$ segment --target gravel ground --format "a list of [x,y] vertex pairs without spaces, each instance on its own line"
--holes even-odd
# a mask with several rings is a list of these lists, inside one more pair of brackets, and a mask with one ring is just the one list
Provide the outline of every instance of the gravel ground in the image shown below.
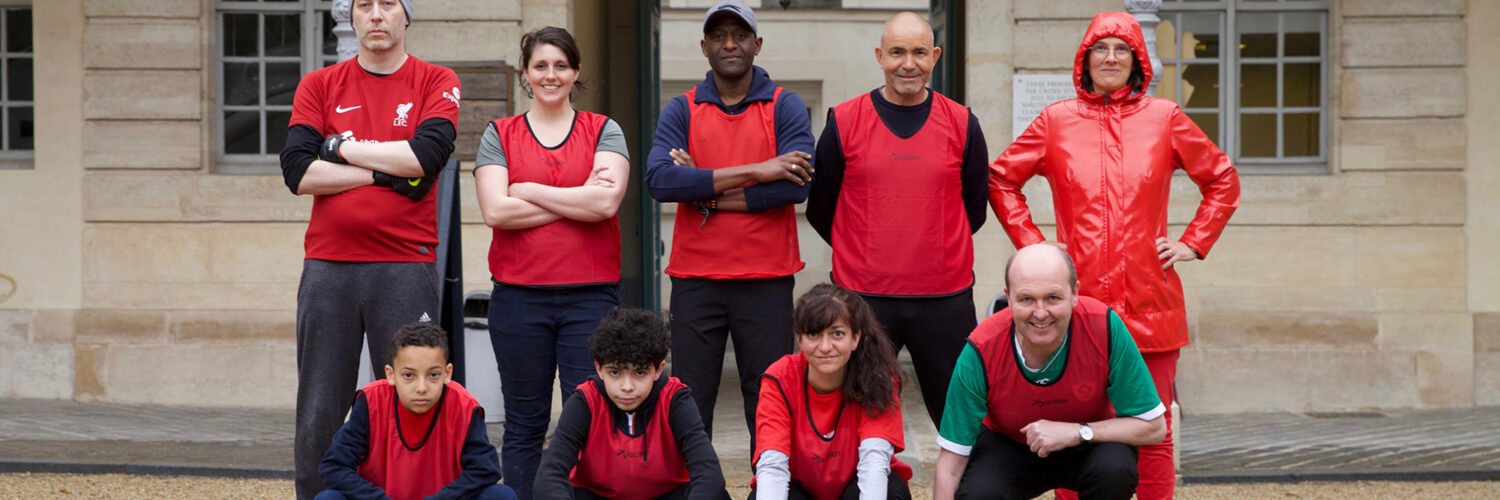
[[[0,474],[0,499],[122,499],[290,499],[293,492],[291,481],[122,475],[22,474]],[[1176,493],[1182,499],[1241,499],[1246,498],[1325,499],[1454,498],[1500,498],[1500,482],[1305,482],[1289,484],[1180,485]],[[742,487],[730,492],[734,498],[742,498],[749,492]]]

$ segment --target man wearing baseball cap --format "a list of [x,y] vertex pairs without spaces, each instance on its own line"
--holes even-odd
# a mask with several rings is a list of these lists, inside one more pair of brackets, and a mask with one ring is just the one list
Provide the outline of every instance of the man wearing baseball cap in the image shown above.
[[285,184],[294,194],[315,196],[304,242],[305,258],[297,300],[297,351],[298,385],[294,450],[297,497],[308,500],[324,488],[317,469],[351,404],[357,380],[362,338],[368,336],[372,366],[384,366],[390,358],[387,347],[398,326],[415,321],[438,321],[436,197],[429,191],[453,151],[461,85],[453,70],[430,64],[406,53],[404,40],[411,13],[410,0],[353,0],[350,17],[359,42],[358,57],[306,74],[296,91],[286,144],[280,158]]
[[746,423],[752,433],[760,376],[772,362],[793,351],[792,320],[793,274],[804,266],[798,250],[797,227],[793,205],[805,201],[812,178],[811,160],[814,143],[804,102],[794,93],[778,87],[765,70],[753,64],[763,44],[753,10],[736,0],[725,0],[706,11],[701,49],[711,68],[702,83],[668,103],[659,118],[654,145],[648,157],[645,182],[653,199],[678,203],[667,272],[673,281],[670,298],[673,373],[691,389],[710,437],[726,341],[732,337],[744,404]]

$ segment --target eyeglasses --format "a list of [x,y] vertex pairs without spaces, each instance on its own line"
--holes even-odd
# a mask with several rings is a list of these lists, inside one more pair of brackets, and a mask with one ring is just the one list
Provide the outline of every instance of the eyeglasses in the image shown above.
[[1108,56],[1112,52],[1117,59],[1125,59],[1133,56],[1134,50],[1129,47],[1124,45],[1113,47],[1103,44],[1096,44],[1090,47],[1090,50],[1093,55],[1103,58]]

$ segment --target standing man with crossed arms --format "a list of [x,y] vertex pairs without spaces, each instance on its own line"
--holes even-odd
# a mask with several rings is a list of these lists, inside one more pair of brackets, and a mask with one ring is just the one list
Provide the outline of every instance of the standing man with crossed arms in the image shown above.
[[295,449],[296,489],[299,498],[308,499],[324,489],[317,468],[350,406],[357,379],[362,337],[368,334],[372,366],[383,366],[390,357],[386,350],[392,334],[403,323],[438,320],[436,198],[429,190],[454,149],[461,84],[452,70],[425,62],[405,52],[404,38],[411,14],[411,0],[354,0],[350,17],[360,45],[357,57],[306,75],[296,91],[287,142],[280,156],[284,179],[292,193],[315,196],[305,241],[305,258],[297,302],[297,344],[298,378]]
[[724,0],[707,11],[700,46],[711,67],[704,82],[668,103],[658,121],[655,142],[647,160],[646,184],[652,197],[661,202],[679,202],[667,274],[673,278],[670,300],[673,374],[691,389],[710,437],[726,341],[732,332],[746,421],[752,434],[761,373],[773,362],[792,351],[793,274],[801,269],[794,205],[806,200],[814,144],[805,105],[799,96],[776,85],[765,70],[752,64],[762,45],[753,10],[736,0]]
[[988,151],[977,119],[966,107],[926,87],[941,52],[925,19],[906,11],[888,20],[875,55],[885,74],[885,85],[832,108],[817,147],[817,180],[813,185],[807,208],[807,220],[832,247],[833,282],[858,293],[870,304],[898,352],[904,345],[910,353],[926,407],[934,426],[940,424],[951,371],[975,322],[972,234],[985,222]]

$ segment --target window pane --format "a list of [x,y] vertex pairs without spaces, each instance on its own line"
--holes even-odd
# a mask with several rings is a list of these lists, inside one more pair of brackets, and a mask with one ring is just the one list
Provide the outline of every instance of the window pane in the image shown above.
[[260,113],[256,111],[229,111],[224,113],[224,134],[225,146],[224,153],[229,154],[259,154],[260,140]]
[[1219,65],[1211,64],[1188,64],[1183,71],[1183,103],[1179,103],[1184,107],[1197,108],[1217,108],[1219,104]]
[[1315,157],[1320,155],[1319,146],[1319,114],[1288,114],[1284,116],[1284,157]]
[[23,107],[11,107],[7,109],[7,133],[9,141],[9,150],[34,150],[34,127],[33,108],[29,106]]
[[15,58],[7,61],[7,72],[8,100],[19,101],[33,101],[33,60],[29,58]]
[[227,56],[250,57],[257,56],[257,36],[258,31],[257,22],[258,14],[223,14],[223,20],[223,54]]
[[1219,126],[1219,115],[1216,113],[1189,113],[1188,116],[1204,133],[1209,138],[1222,149]]
[[1320,65],[1315,63],[1299,64],[1288,63],[1283,66],[1283,86],[1284,106],[1291,107],[1312,107],[1320,105],[1321,81]]
[[267,145],[267,154],[277,154],[284,148],[291,112],[268,112],[266,115],[265,134]]
[[266,63],[266,76],[267,80],[266,93],[267,103],[273,105],[289,105],[293,103],[293,97],[301,76],[301,63]]
[[1319,12],[1287,12],[1281,14],[1284,41],[1283,54],[1289,56],[1320,56],[1321,46],[1319,33],[1324,29],[1324,14]]
[[301,53],[301,35],[300,14],[265,14],[265,55],[271,57],[299,57]]
[[225,105],[260,105],[259,95],[260,87],[259,64],[255,63],[224,63],[224,91]]
[[1277,83],[1276,66],[1272,64],[1241,64],[1241,95],[1240,103],[1241,107],[1273,107],[1277,105],[1276,98]]
[[322,21],[320,33],[321,41],[321,53],[325,55],[337,55],[337,37],[333,31],[336,23],[329,11],[322,11],[321,14]]
[[1277,53],[1276,41],[1277,21],[1277,14],[1259,14],[1239,14],[1238,21],[1238,27],[1240,31],[1240,56],[1245,57],[1275,57]]
[[1276,114],[1242,114],[1240,122],[1241,141],[1240,146],[1240,156],[1247,158],[1276,158]]
[[6,9],[6,23],[5,27],[6,33],[6,51],[12,53],[29,53],[33,51],[32,30],[32,18],[30,9]]
[[1318,56],[1321,52],[1321,36],[1319,32],[1297,33],[1289,32],[1284,35],[1285,51],[1285,55],[1290,56]]
[[1221,23],[1221,13],[1195,13],[1182,15],[1179,35],[1184,52],[1183,58],[1215,58],[1220,57]]

